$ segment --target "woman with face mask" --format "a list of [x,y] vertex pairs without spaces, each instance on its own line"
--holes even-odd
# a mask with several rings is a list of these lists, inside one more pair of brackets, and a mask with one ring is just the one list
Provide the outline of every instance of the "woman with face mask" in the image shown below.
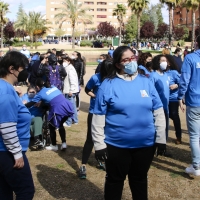
[[74,113],[72,117],[73,118],[68,118],[66,122],[63,125],[66,127],[70,127],[73,121],[74,124],[78,124],[78,116],[77,112],[76,103],[75,99],[77,94],[79,91],[79,85],[77,73],[73,65],[73,60],[70,58],[66,56],[62,56],[63,63],[63,67],[65,68],[67,75],[64,80],[64,85],[63,92],[67,100],[68,99],[73,105]]
[[178,67],[175,61],[173,56],[169,55],[166,55],[168,66],[167,64],[167,68],[166,72],[168,76],[169,82],[170,95],[169,98],[169,119],[170,117],[173,121],[175,130],[176,139],[175,144],[181,144],[182,141],[181,140],[182,134],[180,117],[179,116],[179,108],[178,95],[178,91],[180,79],[180,74],[178,70]]
[[165,129],[165,118],[162,103],[156,90],[151,81],[142,75],[138,74],[138,66],[133,53],[129,47],[125,46],[120,46],[115,51],[113,55],[113,65],[107,77],[102,83],[98,90],[93,111],[92,126],[92,135],[95,151],[95,156],[98,161],[104,161],[106,165],[106,178],[104,196],[104,200],[121,200],[124,182],[128,174],[130,190],[131,189],[133,200],[148,200],[147,183],[147,174],[153,158],[156,147],[157,149],[157,154],[162,155],[165,151],[166,144]]
[[15,84],[18,82],[22,82],[26,80],[29,74],[25,70],[25,68],[28,64],[28,59],[22,54],[19,52],[13,51],[6,54],[0,62],[0,130],[0,188],[0,199],[13,199],[13,191],[15,194],[17,199],[23,199],[32,200],[34,195],[34,186],[32,177],[29,165],[28,160],[25,154],[28,148],[30,139],[30,128],[31,116],[28,110],[24,105],[20,99],[13,86]]
[[[44,111],[41,107],[33,106],[29,108],[29,112],[31,113],[32,120],[31,118],[31,131],[33,132],[34,140],[34,147],[39,147],[43,145],[43,143],[41,142],[39,137],[42,133],[42,127],[43,123],[42,119],[44,112]],[[36,90],[35,86],[29,86],[26,93],[21,97],[22,102],[25,104],[31,101],[33,101],[32,100],[36,94],[37,93]]]
[[[169,81],[168,76],[166,72],[167,66],[168,65],[166,57],[163,55],[158,55],[154,57],[152,61],[153,65],[152,64],[154,72],[153,71],[150,75],[150,79],[154,85],[159,95],[163,105],[166,121],[166,141],[168,137],[169,115],[169,111],[168,109],[169,101]],[[165,156],[167,156],[170,154],[165,153]]]
[[148,53],[142,53],[139,58],[138,61],[138,67],[140,70],[141,74],[146,75],[144,76],[149,77],[151,72],[153,71],[152,68],[152,54]]

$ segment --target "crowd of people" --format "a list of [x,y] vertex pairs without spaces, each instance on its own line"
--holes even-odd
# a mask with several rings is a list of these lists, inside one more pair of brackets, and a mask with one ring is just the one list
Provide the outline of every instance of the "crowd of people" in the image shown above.
[[[78,175],[82,180],[88,176],[86,166],[93,147],[95,151],[95,157],[100,168],[106,171],[106,176],[104,192],[104,200],[121,200],[125,178],[128,177],[133,200],[148,200],[148,171],[152,162],[154,155],[170,157],[174,155],[167,150],[169,118],[173,120],[176,138],[174,142],[179,146],[182,142],[182,136],[181,123],[179,115],[179,105],[183,112],[186,103],[186,112],[192,159],[192,163],[184,172],[200,177],[200,89],[197,82],[200,77],[200,37],[196,37],[196,51],[185,56],[182,62],[182,50],[179,46],[171,56],[167,43],[162,53],[153,57],[151,53],[144,53],[134,47],[122,46],[115,49],[111,47],[108,54],[100,54],[98,61],[98,65],[93,76],[84,84],[84,76],[86,72],[86,61],[80,52],[75,51],[70,55],[63,50],[49,49],[45,54],[37,52],[33,55],[27,50],[25,44],[20,52],[10,47],[6,55],[1,57],[0,66],[0,151],[0,199],[13,199],[13,191],[18,199],[33,200],[34,192],[34,185],[26,153],[29,146],[30,131],[34,138],[34,146],[44,146],[40,136],[43,134],[43,127],[44,115],[47,114],[48,127],[50,131],[51,144],[45,150],[59,151],[56,139],[56,130],[58,130],[61,138],[61,145],[60,150],[64,151],[67,147],[66,138],[66,127],[79,124],[78,115],[80,107],[80,89],[85,85],[85,93],[91,97],[87,121],[87,134],[82,153],[82,161]],[[16,85],[21,82],[27,82],[28,86],[27,93],[23,94]]]

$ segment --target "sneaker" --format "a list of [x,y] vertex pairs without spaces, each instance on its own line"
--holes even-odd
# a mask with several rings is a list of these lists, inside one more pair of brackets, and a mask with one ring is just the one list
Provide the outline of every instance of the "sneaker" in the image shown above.
[[52,145],[52,144],[49,146],[45,147],[46,150],[57,151],[58,150],[58,146],[56,145]]
[[68,125],[66,122],[62,124],[64,125],[62,126],[67,127],[71,127],[71,125]]
[[66,142],[65,142],[61,144],[61,148],[60,149],[61,151],[65,151],[67,147],[67,146]]
[[99,160],[99,169],[106,171],[105,163],[104,162],[100,162]]
[[79,170],[79,178],[82,179],[86,179],[86,167],[85,166],[81,166]]
[[192,166],[194,165],[191,165],[185,169],[185,171],[187,174],[191,174],[195,176],[200,176],[200,169],[196,169]]
[[33,147],[43,146],[43,143],[38,139],[34,142]]

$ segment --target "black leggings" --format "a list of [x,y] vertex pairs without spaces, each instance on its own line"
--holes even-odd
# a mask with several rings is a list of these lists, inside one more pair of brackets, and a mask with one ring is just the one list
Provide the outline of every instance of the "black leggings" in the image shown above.
[[[66,142],[66,134],[64,126],[63,128],[63,124],[67,119],[69,117],[64,117],[61,122],[59,130],[59,132],[61,139],[62,143]],[[56,143],[56,128],[50,124],[49,125],[50,133],[51,141],[52,145],[54,145],[55,147]]]
[[169,118],[173,120],[175,130],[176,138],[181,138],[182,134],[181,125],[179,114],[179,102],[169,102]]
[[107,149],[108,157],[106,161],[106,176],[105,189],[104,196],[105,200],[121,200],[124,182],[128,174],[129,185],[132,193],[132,198],[135,200],[148,200],[148,191],[147,176],[155,151],[155,147],[138,148],[132,149],[120,148],[107,144]]
[[82,157],[82,164],[86,164],[88,161],[90,155],[92,151],[94,144],[92,138],[91,130],[91,126],[93,114],[91,113],[88,114],[87,123],[87,137],[83,148]]

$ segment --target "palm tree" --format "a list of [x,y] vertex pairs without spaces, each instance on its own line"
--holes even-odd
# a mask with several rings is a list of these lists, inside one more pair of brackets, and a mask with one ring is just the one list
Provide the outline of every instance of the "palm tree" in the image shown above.
[[122,4],[117,4],[117,9],[116,7],[113,11],[113,16],[117,16],[117,17],[119,24],[119,47],[121,44],[121,34],[123,22],[123,18],[126,14],[126,7]]
[[55,15],[55,18],[59,21],[61,21],[59,27],[60,29],[62,26],[63,22],[67,21],[71,21],[72,33],[72,49],[74,49],[75,48],[74,43],[74,32],[76,25],[77,22],[81,22],[85,24],[93,23],[92,22],[92,16],[91,16],[87,14],[87,10],[89,10],[89,8],[82,8],[82,3],[78,4],[78,1],[76,0],[63,0],[62,5],[64,6],[57,9],[59,13]]
[[169,43],[171,46],[171,40],[173,28],[173,8],[181,4],[183,0],[160,0],[161,3],[165,3],[168,7],[169,13]]
[[132,9],[130,10],[134,11],[137,16],[137,47],[139,47],[140,33],[140,20],[142,12],[148,5],[149,4],[149,0],[128,0],[128,6]]
[[196,21],[195,17],[195,13],[198,9],[200,4],[200,0],[186,0],[184,4],[182,5],[187,9],[192,11],[192,35],[191,50],[194,46],[195,38],[195,19]]
[[9,4],[5,3],[1,1],[0,4],[0,17],[1,31],[1,48],[3,48],[3,30],[5,23],[6,25],[7,19],[5,17],[5,16],[9,11]]
[[[15,29],[20,29],[26,31],[29,35],[31,39],[31,40],[33,44],[34,38],[35,35],[35,41],[37,41],[37,34],[40,33],[45,33],[49,28],[45,25],[49,24],[49,23],[40,12],[36,12],[32,11],[34,12],[29,12],[28,14],[24,12],[22,12],[20,16],[17,17],[17,20],[14,25]],[[36,43],[34,44],[36,45]],[[36,48],[36,46],[34,47]]]

